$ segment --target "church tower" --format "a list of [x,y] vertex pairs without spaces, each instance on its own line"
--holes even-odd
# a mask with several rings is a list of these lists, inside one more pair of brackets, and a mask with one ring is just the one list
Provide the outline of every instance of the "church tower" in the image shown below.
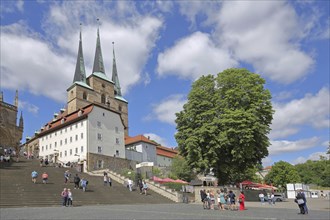
[[95,103],[109,109],[110,110],[118,112],[121,116],[125,129],[125,135],[128,135],[128,103],[122,96],[117,70],[114,47],[113,48],[113,62],[112,77],[111,79],[107,76],[105,71],[101,47],[100,35],[98,26],[97,32],[97,36],[95,54],[92,74],[86,78],[85,68],[83,55],[81,31],[80,29],[80,36],[77,60],[73,84],[67,89],[68,97],[68,114],[69,114],[91,103]]

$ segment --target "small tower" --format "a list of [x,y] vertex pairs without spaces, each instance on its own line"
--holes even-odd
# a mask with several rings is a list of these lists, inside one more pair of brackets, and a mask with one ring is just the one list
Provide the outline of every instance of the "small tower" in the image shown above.
[[114,42],[112,42],[113,46],[113,61],[112,76],[112,80],[115,84],[114,90],[115,94],[115,96],[120,96],[120,97],[122,96],[121,89],[119,81],[119,79],[117,71],[116,62],[114,46]]
[[[97,73],[97,72],[105,74],[104,64],[102,55],[100,39],[99,31],[99,27],[98,26],[97,33],[97,38],[95,54],[94,61],[93,69],[93,73]],[[99,21],[99,19],[96,20]]]
[[22,110],[21,113],[19,121],[19,129],[23,130],[24,124],[23,119]]
[[18,90],[16,90],[15,101],[14,99],[14,104],[18,109]]

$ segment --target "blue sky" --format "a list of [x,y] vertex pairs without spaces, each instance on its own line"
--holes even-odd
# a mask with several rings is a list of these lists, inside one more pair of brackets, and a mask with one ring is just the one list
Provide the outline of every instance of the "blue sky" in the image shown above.
[[114,40],[119,78],[125,99],[129,101],[129,132],[131,136],[143,134],[168,147],[176,147],[175,134],[175,112],[179,112],[186,101],[192,82],[204,74],[216,74],[230,67],[245,68],[259,74],[266,79],[266,88],[271,90],[273,107],[276,111],[272,125],[272,131],[269,136],[272,144],[269,148],[269,156],[263,160],[265,166],[281,160],[295,164],[324,155],[329,144],[329,24],[329,1],[140,1],[136,2],[124,1],[17,1],[1,0],[1,88],[6,102],[13,103],[15,90],[19,88],[19,111],[23,112],[25,125],[24,138],[31,135],[52,118],[53,113],[66,106],[66,89],[72,84],[78,47],[80,23],[82,24],[83,49],[87,76],[91,74],[96,42],[97,18],[100,18],[100,35],[106,74],[110,77],[112,69],[112,44]]

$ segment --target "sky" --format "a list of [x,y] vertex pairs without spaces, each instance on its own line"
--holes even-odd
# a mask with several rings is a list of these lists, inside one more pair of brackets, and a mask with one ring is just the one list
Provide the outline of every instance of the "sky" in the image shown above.
[[111,77],[112,67],[112,42],[115,42],[117,68],[123,96],[129,103],[129,136],[142,134],[167,147],[177,147],[174,135],[176,134],[175,113],[182,110],[193,82],[203,75],[210,74],[214,75],[228,68],[244,68],[258,74],[266,80],[265,88],[270,90],[272,97],[272,104],[275,111],[269,136],[270,141],[269,156],[262,160],[265,167],[281,160],[294,164],[302,163],[309,159],[316,160],[327,151],[329,144],[329,120],[330,116],[329,91],[329,44],[330,36],[329,1],[159,1],[89,1],[1,0],[1,33],[0,37],[1,73],[0,83],[5,102],[14,104],[15,90],[19,89],[19,113],[23,112],[24,122],[23,144],[26,136],[31,136],[53,117],[54,113],[66,106],[67,97],[66,90],[72,85],[77,57],[80,27],[82,32],[83,51],[87,77],[91,74],[95,51],[97,31],[99,25],[102,50],[106,74]]

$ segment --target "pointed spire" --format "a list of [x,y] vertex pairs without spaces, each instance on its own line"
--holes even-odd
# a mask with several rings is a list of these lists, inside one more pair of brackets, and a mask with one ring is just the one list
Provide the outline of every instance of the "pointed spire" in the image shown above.
[[18,109],[18,90],[16,90],[15,101],[14,100],[14,104]]
[[76,65],[75,73],[73,81],[73,83],[77,81],[86,83],[86,77],[84,61],[83,54],[82,44],[82,40],[81,25],[83,24],[80,24],[80,36],[78,52],[77,60]]
[[121,91],[120,82],[119,84],[119,79],[117,71],[115,55],[114,44],[114,42],[112,42],[113,46],[113,61],[112,76],[112,80],[115,84],[115,88],[114,86],[115,91],[115,95],[120,96],[122,96]]
[[[95,53],[93,69],[93,73],[98,72],[104,73],[105,74],[103,59],[102,54],[100,41],[99,30],[99,26],[98,24],[97,35],[96,49]],[[99,19],[96,20],[99,21]]]
[[23,121],[23,117],[22,112],[21,110],[21,115],[19,121],[19,127],[22,128],[23,128],[24,122]]

